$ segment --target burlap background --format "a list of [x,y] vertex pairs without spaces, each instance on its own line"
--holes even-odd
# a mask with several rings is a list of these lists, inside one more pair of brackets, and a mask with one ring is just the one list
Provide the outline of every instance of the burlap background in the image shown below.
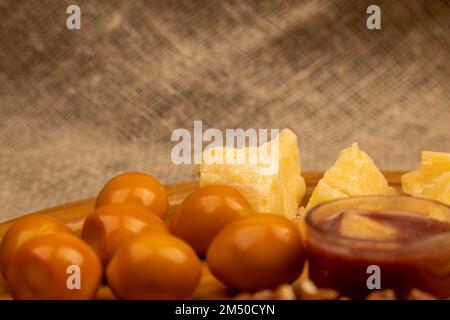
[[[170,161],[170,135],[173,129],[181,127],[192,128],[193,120],[203,120],[205,126],[220,128],[291,128],[299,134],[305,170],[326,169],[336,158],[338,150],[356,140],[383,169],[409,169],[416,166],[421,149],[450,151],[450,4],[449,0],[405,1],[154,1],[122,0],[36,1],[0,0],[0,219],[78,199],[94,196],[108,178],[123,171],[136,170],[148,171],[167,183],[190,179],[194,176],[188,166],[173,166]],[[374,2],[382,8],[382,31],[370,31],[365,28],[366,7]],[[80,5],[82,12],[82,30],[67,31],[65,24],[67,6],[73,3]]]

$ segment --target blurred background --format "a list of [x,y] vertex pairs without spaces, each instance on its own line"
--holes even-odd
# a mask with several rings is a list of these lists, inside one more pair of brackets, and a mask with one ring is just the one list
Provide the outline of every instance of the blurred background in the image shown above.
[[[421,150],[450,151],[450,0],[346,1],[225,1],[53,0],[0,0],[0,220],[66,202],[94,196],[109,178],[121,172],[135,170],[150,172],[166,184],[193,179],[192,169],[189,165],[175,166],[170,161],[171,132],[178,127],[192,130],[193,120],[203,120],[204,128],[292,128],[299,136],[304,171],[324,170],[334,162],[340,149],[356,141],[383,170],[408,170],[417,167]],[[366,7],[376,3],[382,10],[382,30],[366,29]],[[66,9],[72,3],[81,7],[81,30],[69,31],[66,27]]]

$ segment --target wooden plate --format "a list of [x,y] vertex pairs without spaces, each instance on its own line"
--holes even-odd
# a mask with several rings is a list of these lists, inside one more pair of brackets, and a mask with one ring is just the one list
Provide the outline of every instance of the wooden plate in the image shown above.
[[[36,212],[36,213],[59,219],[68,225],[76,234],[80,233],[83,222],[86,216],[93,210],[95,198],[91,198],[66,204]],[[203,267],[203,274],[201,282],[198,288],[191,299],[225,299],[230,298],[236,294],[228,289],[212,276],[205,265]],[[179,204],[187,195],[198,187],[196,181],[176,184],[166,186],[169,196],[170,209],[168,216],[168,221]],[[307,187],[305,196],[303,202],[306,203],[318,181],[322,176],[324,172],[311,172],[303,174]],[[390,185],[401,191],[400,177],[404,172],[391,171],[389,172],[383,172]],[[11,299],[4,279],[0,276],[0,300]],[[99,299],[113,299],[114,297],[107,286],[103,286],[99,291],[97,297]],[[0,240],[6,231],[15,219],[0,224]]]

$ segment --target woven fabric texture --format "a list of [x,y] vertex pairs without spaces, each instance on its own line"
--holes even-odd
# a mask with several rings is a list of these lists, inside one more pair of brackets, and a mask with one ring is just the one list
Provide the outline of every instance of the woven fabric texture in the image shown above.
[[[81,30],[69,31],[66,27],[66,9],[73,1],[60,0],[48,1],[0,0],[0,219],[4,220],[24,213],[75,200],[94,196],[109,178],[121,172],[135,170],[149,172],[167,184],[194,178],[191,166],[171,164],[171,132],[178,127],[192,130],[193,120],[203,120],[204,128],[291,128],[298,134],[304,170],[324,170],[334,162],[340,149],[356,141],[384,170],[411,169],[417,166],[421,150],[450,151],[450,2],[446,0],[312,1],[159,1],[119,0],[75,1],[81,7]],[[366,29],[366,8],[374,3],[381,7],[382,30]]]

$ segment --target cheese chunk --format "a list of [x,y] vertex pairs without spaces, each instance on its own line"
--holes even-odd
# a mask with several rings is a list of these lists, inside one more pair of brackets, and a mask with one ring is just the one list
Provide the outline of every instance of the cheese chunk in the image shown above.
[[403,191],[409,195],[431,199],[445,203],[450,205],[450,153],[446,153],[423,151],[421,157],[420,167],[416,170],[403,175],[401,179]]
[[[200,178],[200,186],[218,184],[231,186],[239,190],[251,205],[254,210],[260,213],[275,213],[290,219],[295,219],[298,208],[305,193],[305,182],[301,175],[300,160],[300,154],[297,143],[297,136],[289,129],[283,129],[277,137],[261,146],[247,147],[241,149],[222,147],[215,147],[204,152],[202,164],[196,168]],[[230,157],[236,159],[242,155],[246,160],[242,163],[232,163],[224,161],[217,163],[214,159]],[[256,163],[250,159],[257,159]]]
[[360,150],[357,143],[354,143],[350,146],[340,151],[339,157],[335,163],[324,174],[323,178],[319,181],[308,202],[306,208],[300,210],[301,216],[299,223],[299,228],[302,234],[305,235],[305,215],[308,210],[322,203],[336,199],[354,196],[371,195],[396,194],[395,189],[389,186],[385,178],[368,154]]
[[370,195],[397,194],[395,189],[389,186],[385,178],[368,154],[360,150],[358,144],[354,143],[349,147],[341,150],[339,157],[332,167],[328,169],[314,190],[312,195],[305,209],[307,210],[321,203],[339,198],[355,196]]

